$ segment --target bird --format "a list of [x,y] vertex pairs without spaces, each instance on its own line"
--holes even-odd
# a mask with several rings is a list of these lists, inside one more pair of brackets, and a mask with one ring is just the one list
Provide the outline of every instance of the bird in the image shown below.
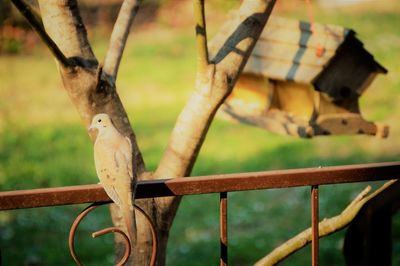
[[96,172],[102,186],[109,197],[119,208],[126,226],[131,243],[136,242],[136,224],[134,208],[134,193],[136,181],[133,176],[132,165],[132,146],[129,137],[123,135],[117,130],[108,114],[104,113],[95,114],[88,131],[97,130],[98,132],[94,145],[94,159]]

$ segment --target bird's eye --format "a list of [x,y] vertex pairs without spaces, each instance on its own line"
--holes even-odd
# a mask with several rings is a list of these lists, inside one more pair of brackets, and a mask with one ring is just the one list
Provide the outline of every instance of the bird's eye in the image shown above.
[[98,120],[99,124],[102,120],[100,119]]

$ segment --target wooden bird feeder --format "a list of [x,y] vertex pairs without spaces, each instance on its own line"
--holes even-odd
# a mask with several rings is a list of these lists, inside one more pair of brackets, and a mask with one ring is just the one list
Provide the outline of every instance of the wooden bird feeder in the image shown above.
[[311,24],[306,22],[271,16],[235,88],[222,107],[224,116],[242,122],[258,126],[273,132],[302,137],[311,137],[317,135],[350,134],[366,134],[387,137],[389,129],[387,125],[380,125],[364,120],[360,112],[358,99],[372,82],[378,73],[387,73],[387,70],[374,60],[373,56],[363,47],[363,43],[358,40],[354,31],[333,25]]

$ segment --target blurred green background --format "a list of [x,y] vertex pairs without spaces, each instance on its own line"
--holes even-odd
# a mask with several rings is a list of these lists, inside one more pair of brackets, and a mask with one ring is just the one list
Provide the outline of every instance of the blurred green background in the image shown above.
[[[316,21],[344,26],[355,30],[366,47],[389,72],[387,76],[379,76],[361,98],[361,109],[365,119],[390,124],[390,135],[386,140],[367,136],[330,136],[305,140],[271,134],[260,129],[215,119],[196,163],[193,175],[200,175],[347,164],[399,160],[400,128],[398,124],[400,107],[400,3],[395,0],[371,1],[358,1],[360,4],[328,5],[329,1],[315,1],[313,5]],[[2,21],[0,67],[0,191],[97,183],[93,162],[91,143],[77,113],[64,90],[53,59],[33,33],[16,32],[18,28],[4,29],[5,25],[25,25],[20,17],[12,24]],[[191,1],[155,0],[145,3],[143,14],[136,22],[126,48],[117,83],[119,93],[133,125],[139,144],[149,170],[154,170],[166,145],[175,120],[193,87],[195,72],[195,45]],[[250,265],[283,242],[309,226],[309,188],[303,188],[229,193],[229,257],[231,265]],[[0,247],[3,265],[75,265],[68,252],[67,234],[72,221],[85,205],[0,212]],[[171,232],[167,260],[167,265],[217,265],[219,260],[219,233],[218,194],[184,197]],[[92,241],[90,232],[111,225],[107,207],[101,207],[88,217],[79,228],[76,247],[81,258],[87,265],[111,265],[113,261],[113,239],[110,235]],[[104,57],[111,26],[106,19],[112,20],[116,9],[103,6],[93,11],[90,3],[95,1],[84,1],[84,19],[88,24],[89,37],[99,61]],[[338,214],[367,184],[347,184],[338,186],[321,186],[320,191],[320,219]],[[227,16],[228,10],[238,6],[239,1],[207,0],[206,10],[210,37],[214,34]],[[344,232],[322,239],[320,246],[321,265],[344,265],[341,252]],[[307,20],[307,9],[303,0],[279,1],[273,14]],[[394,219],[393,236],[394,265],[400,265],[400,216]],[[310,265],[310,248],[304,248],[280,265]]]

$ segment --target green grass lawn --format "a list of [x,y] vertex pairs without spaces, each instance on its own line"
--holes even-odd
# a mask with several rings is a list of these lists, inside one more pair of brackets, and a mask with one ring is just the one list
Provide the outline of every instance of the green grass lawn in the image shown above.
[[[398,160],[400,148],[400,128],[398,124],[400,107],[400,15],[400,5],[390,1],[394,8],[369,6],[358,9],[319,9],[315,11],[317,21],[341,25],[355,29],[366,47],[389,72],[387,76],[379,76],[361,99],[361,109],[366,119],[389,124],[391,128],[390,137],[384,140],[366,136],[340,136],[322,137],[306,140],[275,135],[257,128],[227,122],[217,118],[211,128],[194,169],[193,175],[241,172]],[[77,113],[63,88],[53,60],[44,48],[38,47],[37,52],[30,55],[0,56],[0,191],[10,190],[97,183],[93,162],[91,143]],[[195,68],[195,46],[192,28],[185,24],[180,28],[174,28],[161,16],[160,22],[132,34],[119,73],[118,90],[132,123],[148,169],[154,170],[161,157],[176,119],[193,87]],[[309,209],[309,188],[275,190],[229,193],[229,255],[232,265],[249,265],[310,224]],[[67,237],[70,224],[84,206],[61,207],[0,212],[0,246],[4,265],[74,265],[67,247]],[[214,265],[218,263],[219,237],[218,194],[184,197],[171,232],[167,258],[168,265]],[[113,236],[92,240],[89,232],[110,225],[107,208],[102,207],[84,221],[79,230],[77,250],[87,265],[104,265],[113,261]],[[320,218],[336,215],[367,184],[349,184],[338,186],[322,186],[320,192]],[[343,232],[321,240],[321,265],[344,265],[341,254]],[[310,265],[310,249],[306,248],[291,257],[281,265]],[[89,31],[94,42],[94,49],[101,59],[107,46],[105,35]],[[279,5],[276,13],[304,19],[306,12],[304,5],[299,4],[299,10]],[[399,251],[400,230],[398,226],[393,228],[396,241],[393,249]],[[211,32],[215,31],[221,18],[210,24]],[[395,262],[400,262],[398,254]]]

